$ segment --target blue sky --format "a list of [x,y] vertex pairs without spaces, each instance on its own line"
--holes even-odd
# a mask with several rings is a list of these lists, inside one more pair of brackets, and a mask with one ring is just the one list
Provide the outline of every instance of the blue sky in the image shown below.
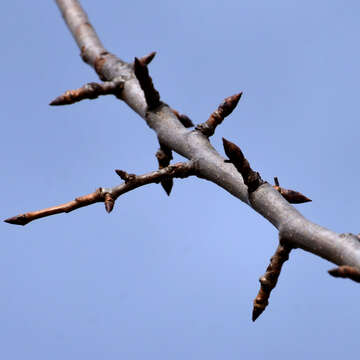
[[[171,359],[237,359],[241,356],[258,359],[321,357],[329,360],[358,354],[359,285],[346,280],[333,279],[326,272],[334,265],[298,249],[293,252],[270,299],[270,306],[255,323],[251,322],[252,301],[258,290],[258,277],[262,275],[277,244],[277,232],[266,220],[242,203],[211,183],[192,178],[176,181],[169,199],[159,185],[148,185],[119,198],[109,216],[101,204],[40,220],[23,227],[1,223],[0,274],[0,356],[7,360],[37,359]],[[130,2],[109,0],[104,3],[83,0],[83,5],[107,49],[127,61],[155,50],[158,54],[150,67],[154,82],[164,101],[191,117],[195,123],[204,121],[224,98],[240,91],[244,94],[236,110],[225,120],[211,140],[222,154],[221,136],[239,144],[255,169],[269,182],[277,175],[282,186],[302,191],[314,202],[297,206],[306,217],[337,232],[359,232],[360,171],[358,166],[360,53],[358,47],[360,4],[356,1],[213,1],[151,2],[142,0]],[[120,182],[113,170],[117,167],[137,174],[156,169],[157,139],[144,121],[122,103],[110,96],[65,107],[49,107],[48,103],[64,91],[97,79],[93,70],[84,64],[54,2],[14,0],[2,4],[0,30],[2,34],[1,138],[2,190],[1,218],[65,202],[103,186],[115,185]]]

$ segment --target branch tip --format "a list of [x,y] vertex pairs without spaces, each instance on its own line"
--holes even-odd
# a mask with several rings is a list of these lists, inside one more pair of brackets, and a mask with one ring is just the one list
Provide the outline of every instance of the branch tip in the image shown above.
[[278,246],[273,256],[271,257],[269,266],[268,266],[264,275],[260,277],[259,281],[261,285],[258,293],[254,301],[252,316],[252,321],[255,321],[259,317],[269,304],[269,299],[271,292],[275,287],[277,283],[283,264],[288,260],[290,252],[292,248],[284,243],[284,241],[281,241]]
[[22,214],[4,220],[4,222],[15,225],[20,225],[24,226],[25,225],[29,222],[32,221],[27,218],[26,214]]

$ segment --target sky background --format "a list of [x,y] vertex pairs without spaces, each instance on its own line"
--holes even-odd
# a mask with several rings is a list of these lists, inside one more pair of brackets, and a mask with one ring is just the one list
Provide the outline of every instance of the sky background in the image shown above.
[[[252,302],[259,288],[258,277],[263,274],[277,245],[277,230],[253,210],[215,185],[196,178],[177,180],[169,198],[158,184],[143,187],[119,198],[110,216],[101,204],[39,220],[22,227],[0,223],[0,357],[7,360],[150,359],[238,359],[242,356],[253,359],[355,358],[359,350],[360,286],[350,281],[331,278],[326,272],[334,265],[300,250],[293,251],[272,294],[269,307],[255,323],[251,322]],[[203,122],[224,98],[240,91],[244,94],[237,108],[217,130],[211,141],[222,155],[221,137],[225,137],[241,147],[253,167],[269,182],[277,175],[282,186],[300,191],[314,201],[296,207],[309,219],[338,232],[359,233],[359,82],[360,78],[359,23],[360,1],[309,0],[159,1],[82,1],[83,5],[106,48],[128,62],[155,49],[158,54],[150,66],[150,72],[163,100],[192,118],[195,123]],[[53,1],[34,1],[15,0],[3,2],[0,16],[2,81],[0,89],[2,129],[0,139],[2,204],[0,218],[4,219],[17,214],[65,202],[103,186],[113,186],[120,182],[113,170],[117,168],[139,174],[156,169],[157,138],[143,121],[124,104],[110,96],[65,107],[49,107],[48,103],[63,92],[98,79],[93,70],[81,61],[79,52]]]

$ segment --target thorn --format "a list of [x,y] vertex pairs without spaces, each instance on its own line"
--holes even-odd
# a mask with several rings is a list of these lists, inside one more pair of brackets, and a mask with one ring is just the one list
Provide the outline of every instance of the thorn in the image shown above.
[[21,225],[23,226],[30,222],[27,218],[25,214],[21,214],[23,215],[18,215],[4,220],[4,222],[11,224],[17,225]]
[[153,60],[156,55],[156,52],[155,51],[145,56],[140,58],[139,61],[146,65],[150,64],[152,60]]
[[114,204],[114,199],[110,193],[106,193],[105,196],[104,202],[106,211],[109,213],[113,210]]

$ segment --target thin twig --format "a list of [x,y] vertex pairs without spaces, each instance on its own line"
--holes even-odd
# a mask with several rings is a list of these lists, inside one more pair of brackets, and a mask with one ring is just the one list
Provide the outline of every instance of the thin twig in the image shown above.
[[288,260],[290,252],[292,248],[281,241],[274,254],[270,260],[270,263],[266,270],[266,273],[259,279],[261,286],[259,291],[254,301],[254,304],[252,316],[252,320],[254,321],[258,318],[268,305],[271,292],[275,287],[277,283],[284,262]]
[[63,94],[54,99],[49,105],[55,106],[72,104],[80,101],[84,99],[94,99],[101,95],[107,95],[111,94],[116,96],[120,98],[122,90],[124,86],[124,81],[120,79],[116,79],[112,81],[106,81],[102,83],[98,83],[94,82],[86,84],[78,89],[70,90],[67,91]]
[[237,105],[242,95],[242,92],[234,95],[226,98],[219,106],[210,116],[207,121],[203,123],[196,126],[196,130],[202,132],[205,136],[209,137],[213,135],[217,126],[221,124],[225,117],[231,114]]
[[141,175],[130,175],[125,172],[120,170],[116,170],[116,173],[123,178],[125,182],[112,188],[99,188],[94,192],[84,196],[79,197],[67,203],[45,209],[29,212],[9,218],[3,221],[11,224],[20,225],[25,225],[34,220],[60,213],[67,213],[82,207],[90,205],[99,202],[104,202],[107,213],[112,211],[115,200],[121,195],[141,186],[153,183],[158,183],[165,179],[172,178],[185,178],[192,175],[196,175],[192,161],[185,163],[177,163],[173,165],[170,165],[162,169]]

